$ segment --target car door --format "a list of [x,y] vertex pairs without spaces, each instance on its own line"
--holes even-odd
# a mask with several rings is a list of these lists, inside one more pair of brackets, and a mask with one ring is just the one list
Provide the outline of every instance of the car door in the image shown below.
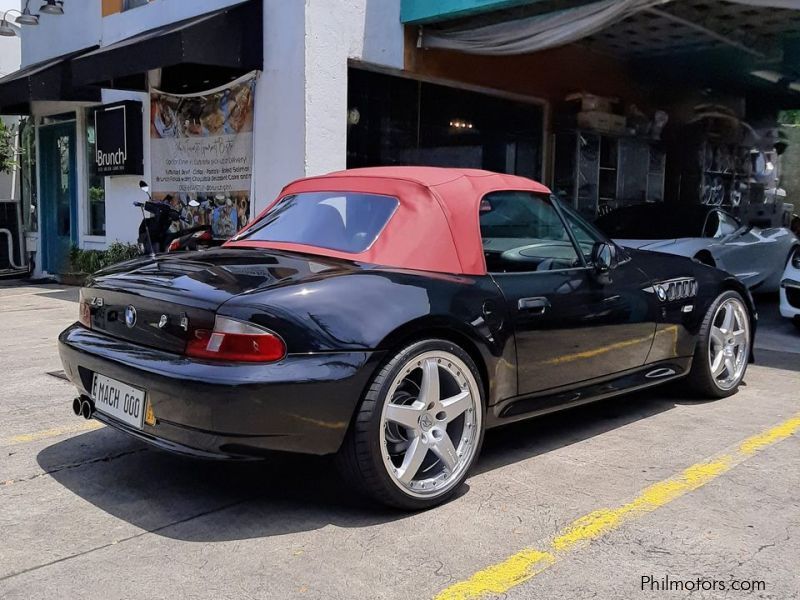
[[606,240],[575,213],[558,210],[554,200],[545,195],[512,191],[488,193],[481,204],[481,231],[488,270],[505,296],[516,339],[519,395],[524,395],[587,381],[644,365],[655,331],[657,314],[653,299],[644,291],[650,284],[645,275],[625,256],[606,282],[600,282],[588,260],[594,243]]
[[719,267],[733,274],[749,287],[755,289],[771,279],[777,279],[785,266],[791,244],[791,234],[788,230],[779,228],[763,230],[757,227],[744,226],[731,215],[718,209],[709,214],[709,223],[703,232],[714,239],[711,251]]

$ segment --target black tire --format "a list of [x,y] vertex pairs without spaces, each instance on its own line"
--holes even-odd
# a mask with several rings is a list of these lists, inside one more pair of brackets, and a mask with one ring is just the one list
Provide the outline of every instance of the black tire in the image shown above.
[[[738,292],[730,290],[720,294],[710,306],[702,322],[690,372],[686,380],[687,385],[691,392],[701,397],[716,399],[727,397],[735,394],[746,373],[747,365],[746,359],[744,369],[735,385],[727,389],[720,387],[712,374],[708,348],[711,331],[712,321],[720,305],[728,299],[736,299],[740,301],[749,315],[748,305]],[[748,353],[751,348],[752,338],[749,342]]]
[[[452,342],[440,339],[428,339],[412,343],[395,354],[378,372],[373,379],[358,407],[356,414],[336,459],[337,466],[344,479],[359,492],[380,503],[403,510],[416,511],[431,508],[447,501],[459,490],[480,453],[483,440],[485,416],[485,398],[480,373],[470,355],[460,347]],[[384,405],[388,400],[387,395],[392,383],[409,361],[424,353],[437,350],[444,351],[456,356],[468,367],[477,385],[479,397],[480,425],[473,455],[459,477],[439,496],[420,498],[407,493],[397,485],[387,471],[382,455],[381,441],[382,415]]]

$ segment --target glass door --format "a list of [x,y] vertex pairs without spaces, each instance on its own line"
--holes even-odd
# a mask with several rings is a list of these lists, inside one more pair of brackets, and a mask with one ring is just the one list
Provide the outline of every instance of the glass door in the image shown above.
[[71,246],[77,243],[77,191],[76,168],[76,129],[75,122],[65,122],[52,125],[42,126],[40,130],[41,181],[40,202],[42,230],[42,268],[53,275],[69,271],[69,254]]

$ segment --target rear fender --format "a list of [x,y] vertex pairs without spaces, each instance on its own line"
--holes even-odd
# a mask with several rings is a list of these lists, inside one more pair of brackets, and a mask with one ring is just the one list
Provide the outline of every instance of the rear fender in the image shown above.
[[379,349],[385,351],[386,360],[390,360],[397,351],[416,340],[435,338],[448,340],[456,344],[469,354],[477,366],[481,376],[488,405],[492,405],[503,399],[516,395],[517,391],[516,371],[513,367],[516,363],[516,350],[510,332],[502,330],[493,333],[484,326],[475,327],[443,315],[423,317],[402,325],[387,335],[379,345]]

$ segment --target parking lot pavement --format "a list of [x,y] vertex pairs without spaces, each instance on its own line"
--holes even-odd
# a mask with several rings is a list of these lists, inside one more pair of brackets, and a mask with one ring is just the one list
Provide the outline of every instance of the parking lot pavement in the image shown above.
[[[800,337],[770,327],[769,302],[764,303],[755,364],[749,368],[745,386],[733,397],[717,402],[689,401],[674,387],[627,396],[488,432],[482,457],[462,494],[447,505],[416,515],[375,508],[353,496],[337,478],[327,458],[277,456],[263,463],[205,463],[167,455],[70,413],[71,385],[47,372],[59,371],[55,335],[76,317],[76,290],[49,286],[0,287],[0,364],[5,375],[0,426],[0,599],[66,598],[456,598],[504,595],[511,598],[684,598],[689,592],[652,590],[652,582],[697,580],[748,581],[760,591],[693,591],[691,598],[800,598],[797,558],[800,554],[800,420]],[[643,591],[642,577],[652,578]]]

